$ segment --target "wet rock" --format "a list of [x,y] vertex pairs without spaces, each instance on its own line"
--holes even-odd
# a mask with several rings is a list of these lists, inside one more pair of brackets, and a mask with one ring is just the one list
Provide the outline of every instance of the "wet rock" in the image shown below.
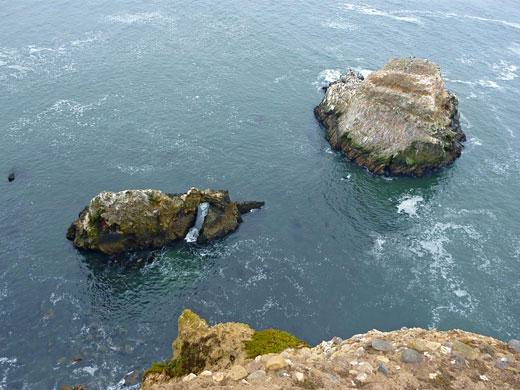
[[125,376],[124,380],[123,387],[127,387],[136,385],[139,382],[143,372],[136,370]]
[[249,212],[255,209],[261,209],[265,204],[265,202],[251,201],[246,201],[242,202],[235,202],[239,212],[242,214]]
[[463,355],[466,359],[473,360],[477,359],[478,355],[478,353],[475,349],[464,343],[457,341],[453,342],[452,353],[453,355],[458,354],[459,354]]
[[405,363],[420,363],[422,360],[422,358],[416,350],[410,349],[407,348],[403,350],[401,357],[401,361]]
[[373,339],[371,343],[372,348],[373,348],[379,351],[390,351],[395,349],[395,347],[391,344],[383,340],[377,339]]
[[238,381],[247,377],[248,375],[247,370],[243,367],[235,364],[229,372],[229,377],[233,380]]
[[129,354],[133,352],[134,348],[131,345],[127,344],[125,346],[125,352]]
[[465,136],[460,126],[457,97],[445,89],[438,65],[427,60],[412,58],[394,58],[377,71],[373,72],[364,80],[361,75],[350,72],[337,81],[330,84],[322,101],[315,111],[316,118],[327,128],[326,137],[332,147],[339,150],[351,160],[377,174],[421,176],[429,170],[445,166],[460,156]]
[[479,344],[479,349],[482,353],[492,355],[490,356],[495,356],[496,353],[495,352],[492,346],[487,343],[483,342],[484,343]]
[[79,362],[83,360],[83,357],[81,356],[76,356],[71,360],[75,363]]
[[513,339],[509,341],[508,344],[515,352],[520,353],[520,340]]
[[16,174],[12,173],[8,176],[8,181],[11,182],[13,182],[15,179],[15,175]]
[[[103,192],[94,197],[80,213],[78,219],[67,229],[67,238],[73,241],[75,249],[92,250],[113,254],[138,249],[160,247],[175,241],[184,239],[189,230],[195,223],[197,208],[201,203],[209,203],[210,207],[196,242],[201,243],[221,237],[237,229],[242,220],[237,202],[232,202],[227,191],[200,190],[192,188],[185,194],[166,194],[156,190],[129,190],[116,193],[110,192]],[[240,209],[249,211],[251,207],[261,206],[263,202],[241,202]]]
[[252,373],[248,376],[247,377],[248,380],[257,379],[265,376],[266,374],[267,373],[263,370],[258,370]]

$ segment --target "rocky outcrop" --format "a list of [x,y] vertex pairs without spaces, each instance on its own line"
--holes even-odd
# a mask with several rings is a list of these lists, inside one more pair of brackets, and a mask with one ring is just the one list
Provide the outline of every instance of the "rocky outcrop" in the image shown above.
[[[221,324],[211,327],[190,311],[185,311],[179,321],[179,336],[174,343],[174,356],[182,356],[182,345],[200,345],[203,350],[199,357],[205,361],[192,372],[185,371],[181,376],[171,375],[167,368],[168,364],[149,370],[143,381],[142,390],[208,389],[242,389],[256,390],[279,389],[354,389],[379,390],[424,389],[512,390],[520,388],[520,354],[516,349],[518,341],[513,339],[507,344],[496,339],[460,330],[443,331],[405,328],[391,332],[372,330],[367,333],[355,335],[345,340],[335,337],[314,347],[290,348],[274,353],[259,355],[252,359],[245,359],[242,353],[243,344],[237,341],[252,336],[248,325],[235,323]],[[229,359],[235,349],[236,359]],[[238,338],[233,344],[232,337]],[[224,346],[218,343],[222,340]]]
[[197,208],[201,203],[209,203],[209,210],[197,240],[198,244],[221,237],[237,229],[242,220],[240,214],[263,206],[264,202],[232,202],[227,191],[200,190],[192,187],[186,194],[166,194],[157,190],[129,190],[116,193],[110,192],[102,192],[92,199],[89,204],[80,212],[79,217],[67,230],[67,238],[73,241],[75,249],[94,250],[110,254],[123,252],[128,250],[160,247],[185,237],[191,227],[195,224]]
[[427,171],[445,166],[460,156],[465,135],[460,127],[457,96],[445,89],[438,65],[427,60],[412,58],[403,59],[394,58],[377,71],[371,72],[365,80],[361,75],[351,72],[343,76],[337,81],[330,84],[320,105],[315,108],[315,116],[327,128],[326,137],[332,146],[360,165],[377,174],[422,176]]

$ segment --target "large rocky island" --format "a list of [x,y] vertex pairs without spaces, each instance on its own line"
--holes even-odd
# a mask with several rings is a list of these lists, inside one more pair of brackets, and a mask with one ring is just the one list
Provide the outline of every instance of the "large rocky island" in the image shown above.
[[458,99],[455,95],[445,89],[438,64],[426,60],[413,58],[394,58],[380,69],[369,74],[365,80],[362,76],[353,72],[343,75],[338,81],[330,83],[321,104],[315,108],[315,116],[327,128],[326,137],[334,149],[339,150],[351,160],[377,174],[422,176],[425,172],[445,166],[460,156],[465,136],[459,124]]
[[112,192],[103,192],[94,197],[80,213],[78,217],[67,230],[67,238],[73,242],[75,248],[113,254],[135,249],[154,248],[184,239],[189,242],[203,243],[223,236],[237,229],[242,220],[241,214],[263,206],[263,202],[232,202],[227,191],[200,190],[192,187],[186,194],[166,194],[157,190],[129,190],[116,193]]
[[390,332],[372,330],[367,333],[355,335],[345,340],[335,337],[312,348],[286,332],[271,330],[256,332],[247,325],[240,323],[228,323],[211,326],[193,312],[185,310],[178,319],[178,338],[172,343],[173,357],[168,361],[154,364],[143,374],[142,390],[207,389],[248,389],[252,390],[285,389],[354,389],[381,390],[424,389],[509,390],[520,389],[520,341],[514,340],[505,343],[496,339],[460,330],[443,331],[406,328]]

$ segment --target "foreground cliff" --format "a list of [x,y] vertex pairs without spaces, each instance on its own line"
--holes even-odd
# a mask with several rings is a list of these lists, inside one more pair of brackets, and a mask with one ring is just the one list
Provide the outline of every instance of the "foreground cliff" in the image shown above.
[[186,194],[166,194],[157,190],[129,190],[116,193],[110,192],[103,192],[94,197],[80,213],[78,219],[67,229],[67,238],[73,241],[74,247],[79,249],[100,251],[104,253],[112,254],[130,250],[159,247],[178,240],[187,239],[187,241],[201,243],[221,237],[237,229],[242,220],[241,214],[263,206],[264,202],[232,202],[227,191],[200,190],[192,187]]
[[393,58],[382,68],[369,74],[365,81],[361,75],[350,72],[328,86],[323,102],[315,109],[316,118],[327,128],[326,137],[332,146],[360,165],[377,174],[422,176],[427,171],[445,166],[460,156],[465,136],[459,124],[458,99],[455,95],[445,89],[438,65],[427,60],[412,58],[403,59]]
[[179,319],[179,335],[173,344],[174,357],[165,363],[157,363],[144,374],[142,389],[154,390],[195,389],[304,389],[380,389],[385,390],[418,389],[496,389],[507,390],[520,389],[520,341],[512,340],[508,344],[492,338],[460,330],[444,331],[405,328],[391,332],[372,331],[354,336],[346,340],[336,337],[311,348],[287,333],[274,330],[255,332],[247,324],[229,323],[211,326],[187,309]]

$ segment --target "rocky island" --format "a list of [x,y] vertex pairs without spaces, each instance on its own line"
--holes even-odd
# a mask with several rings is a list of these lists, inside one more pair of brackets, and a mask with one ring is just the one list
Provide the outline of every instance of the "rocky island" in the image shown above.
[[129,190],[116,193],[112,192],[102,192],[93,198],[67,230],[67,238],[73,242],[75,248],[86,250],[94,250],[109,254],[113,254],[135,249],[154,248],[160,247],[175,241],[184,239],[189,242],[203,243],[221,237],[236,230],[242,221],[241,214],[263,207],[264,202],[232,202],[227,191],[200,190],[192,187],[186,194],[167,194],[157,190]]
[[465,135],[460,126],[457,97],[445,89],[438,65],[425,59],[407,58],[394,58],[388,62],[379,70],[372,72],[365,79],[359,74],[350,72],[328,86],[326,93],[320,105],[315,108],[315,116],[326,128],[326,137],[333,148],[339,150],[350,159],[374,173],[395,176],[399,175],[422,176],[425,172],[445,166],[460,156]]
[[496,339],[460,330],[443,331],[406,328],[390,332],[374,330],[345,339],[335,337],[312,348],[286,332],[271,330],[256,332],[247,325],[240,323],[228,323],[211,326],[193,312],[185,310],[178,319],[178,336],[172,345],[173,358],[163,363],[156,363],[143,374],[142,390],[247,389],[253,390],[284,389],[357,389],[377,390],[426,389],[511,390],[520,388],[520,341],[515,340],[505,343]]

